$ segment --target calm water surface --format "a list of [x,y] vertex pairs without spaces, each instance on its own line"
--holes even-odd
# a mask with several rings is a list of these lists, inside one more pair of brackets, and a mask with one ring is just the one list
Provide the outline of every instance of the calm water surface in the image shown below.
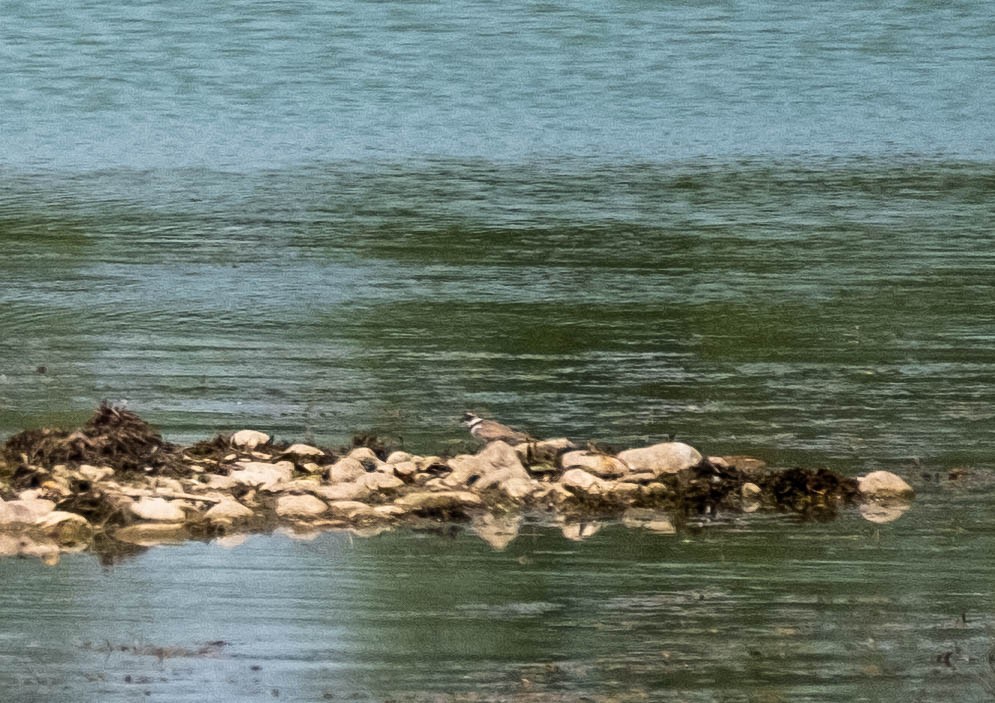
[[991,550],[995,548],[990,512],[972,496],[931,489],[897,524],[879,526],[848,513],[832,524],[798,524],[789,518],[756,516],[691,527],[680,535],[653,535],[608,524],[583,544],[567,540],[554,528],[528,524],[505,551],[494,551],[467,529],[443,534],[391,533],[365,539],[330,532],[309,541],[259,535],[234,548],[209,543],[159,548],[105,568],[86,555],[67,557],[54,569],[29,559],[0,561],[5,593],[0,640],[0,682],[20,700],[133,701],[353,700],[446,701],[893,701],[991,701],[993,636]]
[[[374,700],[448,693],[496,698],[552,695],[671,700],[986,700],[993,497],[984,480],[956,493],[930,487],[919,475],[964,465],[985,476],[995,452],[995,247],[990,243],[995,212],[995,23],[985,2],[514,2],[65,2],[0,0],[0,438],[41,423],[80,423],[101,399],[124,401],[177,442],[253,426],[286,439],[341,443],[355,430],[380,431],[414,451],[436,451],[463,440],[456,418],[469,407],[533,431],[623,445],[675,435],[711,453],[750,452],[777,464],[898,470],[925,492],[912,511],[893,525],[875,527],[853,515],[829,524],[795,526],[779,518],[755,518],[657,539],[609,526],[580,545],[537,525],[501,553],[470,535],[387,534],[367,541],[329,534],[309,543],[257,536],[236,550],[197,544],[153,551],[107,570],[83,555],[50,569],[31,561],[1,562],[6,603],[0,607],[0,675],[13,700],[146,700],[237,700],[360,695]],[[199,648],[218,639],[228,643],[208,656],[151,656],[143,647]]]

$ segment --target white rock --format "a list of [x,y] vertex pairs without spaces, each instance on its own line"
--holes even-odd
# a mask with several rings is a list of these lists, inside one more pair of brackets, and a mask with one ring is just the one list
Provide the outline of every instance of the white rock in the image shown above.
[[622,476],[630,472],[628,465],[616,457],[590,451],[582,450],[569,452],[562,455],[561,462],[564,469],[581,468],[592,474],[602,478],[610,478]]
[[560,479],[560,484],[575,493],[581,493],[591,495],[600,495],[608,491],[610,484],[582,469],[571,469],[563,473]]
[[750,513],[757,512],[762,505],[762,489],[756,484],[751,482],[747,482],[742,485],[740,490],[742,498],[741,509],[744,513]]
[[133,516],[141,520],[157,522],[183,522],[185,518],[185,513],[179,506],[170,501],[156,497],[145,497],[130,504],[128,509]]
[[914,496],[914,491],[910,485],[894,473],[886,471],[876,471],[858,478],[858,489],[863,497],[875,500],[896,499],[908,499]]
[[177,493],[185,493],[185,488],[179,480],[166,477],[156,477],[150,482],[150,486],[157,492],[163,491]]
[[356,479],[355,484],[368,488],[372,492],[388,492],[395,491],[405,485],[402,480],[393,475],[379,472],[369,472]]
[[55,510],[55,503],[49,500],[36,498],[31,498],[0,502],[0,524],[23,524],[28,525],[33,524]]
[[537,484],[530,479],[514,476],[497,484],[498,489],[506,496],[513,501],[519,502],[523,501],[532,495],[536,491]]
[[373,507],[373,511],[379,516],[386,518],[391,518],[400,516],[408,513],[408,509],[394,504],[389,504],[387,505],[379,505]]
[[361,485],[355,482],[344,482],[328,486],[321,486],[314,491],[315,494],[329,501],[348,500],[362,500],[367,498],[372,494],[372,490],[364,485]]
[[353,481],[367,473],[366,469],[363,463],[357,459],[350,457],[345,457],[332,464],[328,471],[328,480],[332,483],[348,482]]
[[364,503],[356,501],[343,500],[330,502],[328,507],[330,512],[333,516],[353,520],[375,518],[380,516],[372,507]]
[[239,470],[231,472],[230,476],[237,484],[249,486],[265,490],[270,490],[278,484],[292,480],[293,466],[291,462],[282,461],[277,463],[259,462],[238,462]]
[[325,455],[324,451],[319,448],[309,445],[300,443],[296,443],[291,445],[281,453],[302,457],[321,457]]
[[405,462],[410,462],[413,458],[411,454],[403,451],[394,451],[386,458],[386,463],[391,464],[397,464]]
[[245,450],[250,451],[261,445],[267,444],[270,440],[270,436],[263,432],[248,429],[244,429],[232,434],[229,441],[231,445]]
[[418,471],[417,465],[412,461],[403,461],[389,464],[393,468],[393,473],[400,478],[404,478],[409,479],[413,478]]
[[83,516],[75,513],[64,511],[54,511],[44,516],[40,517],[36,522],[37,526],[43,529],[53,528],[67,523],[82,526],[89,526],[88,520]]
[[234,499],[228,499],[214,505],[204,514],[204,518],[211,522],[220,523],[233,522],[252,518],[254,514],[252,510]]
[[475,455],[461,454],[450,458],[445,462],[450,471],[449,475],[443,479],[445,484],[455,486],[464,484],[473,477],[479,478],[481,472],[479,468],[479,460]]
[[621,452],[616,456],[625,463],[633,471],[651,471],[658,475],[677,473],[696,465],[701,461],[702,456],[695,448],[680,442],[667,442],[646,447],[630,449]]
[[741,496],[745,499],[759,499],[762,493],[762,489],[757,484],[750,482],[746,482],[741,487]]
[[356,447],[347,454],[348,457],[355,459],[362,463],[365,468],[370,471],[374,471],[383,463],[369,447]]
[[322,485],[317,479],[310,478],[293,479],[289,481],[279,483],[273,486],[270,491],[276,493],[303,493],[301,492],[315,493]]
[[111,467],[101,466],[100,467],[84,464],[79,467],[78,472],[82,477],[92,482],[98,482],[113,477],[116,471]]
[[485,448],[475,456],[463,455],[455,457],[449,462],[452,472],[444,480],[447,485],[454,487],[468,484],[475,479],[475,488],[482,489],[515,478],[530,479],[530,475],[522,464],[514,448],[502,441],[494,441],[487,444]]
[[324,502],[313,495],[307,494],[303,495],[281,495],[276,502],[276,514],[282,517],[316,517],[326,512],[328,507]]
[[624,501],[633,501],[638,498],[641,492],[641,488],[639,484],[623,481],[609,483],[608,491],[611,495],[615,496]]
[[412,457],[412,461],[417,465],[419,471],[427,471],[430,467],[437,466],[444,466],[445,462],[438,456],[433,455],[429,456],[416,456]]
[[237,485],[241,485],[238,481],[230,476],[215,474],[207,474],[204,486],[211,489],[229,490]]
[[540,484],[541,487],[537,489],[533,496],[535,500],[545,502],[552,507],[574,499],[574,494],[558,482],[549,484]]

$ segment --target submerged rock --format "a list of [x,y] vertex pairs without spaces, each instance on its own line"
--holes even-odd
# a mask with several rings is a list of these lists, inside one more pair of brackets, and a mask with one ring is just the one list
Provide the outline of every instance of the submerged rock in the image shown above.
[[699,464],[703,457],[695,448],[680,442],[666,442],[646,447],[624,450],[618,454],[617,458],[624,462],[633,471],[650,471],[657,475],[678,473]]

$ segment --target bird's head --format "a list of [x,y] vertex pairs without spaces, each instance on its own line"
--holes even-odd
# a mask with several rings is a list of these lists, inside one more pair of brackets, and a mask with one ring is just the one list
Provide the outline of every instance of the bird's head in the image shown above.
[[470,411],[465,411],[462,417],[462,424],[469,426],[477,421],[481,420],[476,414]]

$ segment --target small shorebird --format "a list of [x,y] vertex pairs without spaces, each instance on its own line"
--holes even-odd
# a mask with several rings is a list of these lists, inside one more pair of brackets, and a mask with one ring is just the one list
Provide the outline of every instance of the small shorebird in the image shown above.
[[473,437],[486,443],[501,440],[511,445],[515,445],[527,442],[534,441],[534,438],[525,433],[514,430],[510,427],[492,420],[482,419],[472,412],[466,411],[463,416],[462,424],[466,425]]

